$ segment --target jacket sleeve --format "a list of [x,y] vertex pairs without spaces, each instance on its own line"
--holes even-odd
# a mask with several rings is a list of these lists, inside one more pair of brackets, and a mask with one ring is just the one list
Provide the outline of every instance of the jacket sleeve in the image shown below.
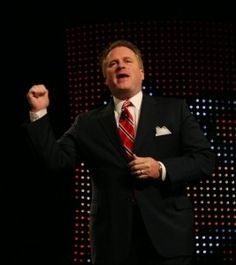
[[26,134],[27,141],[33,154],[38,161],[39,166],[53,172],[70,171],[75,168],[77,154],[76,153],[76,144],[74,139],[72,135],[65,133],[62,138],[58,140],[56,139],[52,128],[49,119],[48,115],[46,115],[38,120],[34,122],[28,123],[23,126]]
[[179,113],[179,139],[181,148],[181,152],[179,156],[164,159],[162,161],[165,165],[167,172],[167,176],[168,180],[173,184],[187,184],[195,181],[207,176],[211,175],[214,169],[215,161],[215,154],[212,152],[210,144],[208,140],[204,135],[201,129],[199,124],[193,116],[189,110],[187,105],[185,101],[180,101],[182,102]]

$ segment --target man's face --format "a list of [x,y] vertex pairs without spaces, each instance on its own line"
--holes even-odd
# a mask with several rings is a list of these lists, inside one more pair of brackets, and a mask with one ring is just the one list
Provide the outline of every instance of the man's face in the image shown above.
[[135,95],[141,90],[142,86],[142,82],[144,78],[144,72],[140,62],[138,58],[134,52],[130,49],[122,46],[123,47],[117,47],[111,50],[106,59],[105,66],[105,83],[109,88],[112,94],[118,98],[123,99],[129,98]]

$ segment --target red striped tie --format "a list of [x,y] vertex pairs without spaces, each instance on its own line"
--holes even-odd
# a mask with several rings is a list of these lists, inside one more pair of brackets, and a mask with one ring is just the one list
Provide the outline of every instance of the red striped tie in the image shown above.
[[122,142],[126,152],[128,159],[130,159],[130,161],[133,157],[133,151],[132,153],[133,148],[135,132],[134,120],[132,115],[131,114],[128,109],[129,106],[132,106],[132,103],[129,101],[125,101],[123,104],[119,121],[119,126],[118,131]]

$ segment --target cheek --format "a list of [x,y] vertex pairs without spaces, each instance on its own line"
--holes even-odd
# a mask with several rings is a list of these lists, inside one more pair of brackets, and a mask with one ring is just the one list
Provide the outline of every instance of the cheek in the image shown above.
[[114,82],[113,79],[113,75],[109,73],[107,73],[105,78],[104,83],[107,85],[112,84]]
[[106,77],[104,81],[105,85],[109,86],[111,83],[111,78],[107,77]]

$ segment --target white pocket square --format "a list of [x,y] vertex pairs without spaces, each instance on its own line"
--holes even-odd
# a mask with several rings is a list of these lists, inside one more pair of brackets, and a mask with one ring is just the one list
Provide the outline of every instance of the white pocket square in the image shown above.
[[171,131],[165,126],[161,126],[163,127],[156,126],[155,129],[155,136],[159,136],[171,134]]

